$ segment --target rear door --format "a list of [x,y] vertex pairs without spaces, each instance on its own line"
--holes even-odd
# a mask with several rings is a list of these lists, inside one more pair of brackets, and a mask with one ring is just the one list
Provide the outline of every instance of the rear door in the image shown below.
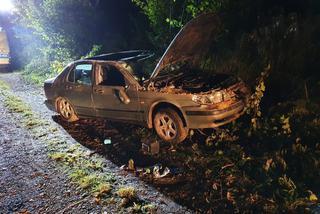
[[129,83],[129,82],[119,69],[115,65],[105,63],[97,65],[95,75],[96,79],[95,83],[93,87],[93,100],[96,111],[96,116],[116,120],[123,120],[135,122],[139,122],[141,119],[142,112],[140,112],[139,101],[137,94],[137,88]]
[[93,107],[92,96],[93,73],[94,67],[92,63],[88,62],[81,62],[74,65],[67,76],[66,81],[64,85],[64,97],[68,99],[71,103],[76,111],[77,114],[81,116],[95,116],[95,112]]

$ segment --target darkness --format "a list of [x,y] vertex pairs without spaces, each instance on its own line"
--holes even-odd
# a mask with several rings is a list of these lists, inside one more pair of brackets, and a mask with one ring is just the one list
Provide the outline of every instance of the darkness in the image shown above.
[[[142,38],[141,40],[141,35],[145,35],[145,32],[149,30],[148,27],[148,20],[141,12],[132,2],[131,0],[123,0],[119,1],[115,0],[110,0],[108,1],[101,1],[97,7],[97,12],[99,18],[96,23],[92,23],[92,28],[95,33],[96,37],[96,43],[100,43],[102,42],[105,48],[111,51],[119,51],[119,46],[125,49],[149,49],[152,45]],[[114,41],[113,45],[108,42],[108,39]]]

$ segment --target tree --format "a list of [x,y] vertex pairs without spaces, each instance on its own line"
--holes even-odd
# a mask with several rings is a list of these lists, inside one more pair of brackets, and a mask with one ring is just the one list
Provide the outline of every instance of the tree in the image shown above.
[[[266,0],[243,0],[239,1],[229,0],[165,0],[161,1],[155,0],[133,0],[142,10],[149,19],[154,33],[154,43],[168,44],[174,35],[170,34],[168,29],[174,29],[174,33],[190,19],[202,13],[213,12],[220,17],[223,27],[215,44],[214,70],[237,74],[249,82],[253,83],[260,73],[270,66],[271,75],[269,79],[268,102],[277,102],[299,97],[304,94],[305,86],[301,82],[308,81],[311,88],[318,87],[319,75],[316,71],[320,67],[320,63],[317,57],[320,53],[319,44],[316,39],[320,28],[319,14],[320,8],[320,3],[315,0],[270,1]],[[163,50],[165,46],[157,46]],[[288,80],[283,82],[283,78]]]
[[130,0],[119,2],[115,0],[105,1],[64,0],[28,0],[16,2],[18,10],[16,23],[16,36],[20,38],[23,44],[23,52],[22,50],[19,58],[31,59],[26,61],[25,65],[29,65],[25,68],[31,73],[35,72],[49,74],[53,71],[55,73],[59,71],[65,64],[87,54],[94,45],[99,45],[101,51],[110,52],[133,48],[144,48],[149,46],[145,39],[144,28],[148,25],[143,25],[144,19],[141,15],[136,16],[139,11],[133,7]]

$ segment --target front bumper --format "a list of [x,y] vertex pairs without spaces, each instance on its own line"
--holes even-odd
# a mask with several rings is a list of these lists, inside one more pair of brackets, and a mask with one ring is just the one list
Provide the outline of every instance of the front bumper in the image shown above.
[[52,100],[45,100],[44,104],[46,105],[49,110],[56,112],[55,106]]
[[237,102],[227,106],[224,108],[217,109],[213,109],[209,110],[204,107],[190,107],[184,108],[185,113],[188,127],[192,129],[203,128],[215,128],[224,125],[233,121],[239,117],[243,114],[245,105],[243,101],[239,101]]

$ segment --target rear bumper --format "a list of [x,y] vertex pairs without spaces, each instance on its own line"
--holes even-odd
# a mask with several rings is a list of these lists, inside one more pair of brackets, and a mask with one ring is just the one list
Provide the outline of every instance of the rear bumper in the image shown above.
[[225,108],[221,109],[215,109],[209,110],[199,107],[192,107],[184,108],[184,109],[186,116],[187,123],[189,128],[215,128],[224,125],[233,121],[239,117],[243,114],[244,107],[245,105],[243,101],[239,101]]
[[55,106],[52,100],[45,100],[44,104],[46,105],[49,110],[56,112]]
[[11,65],[7,64],[1,64],[0,62],[0,72],[8,72],[9,70],[9,66]]

